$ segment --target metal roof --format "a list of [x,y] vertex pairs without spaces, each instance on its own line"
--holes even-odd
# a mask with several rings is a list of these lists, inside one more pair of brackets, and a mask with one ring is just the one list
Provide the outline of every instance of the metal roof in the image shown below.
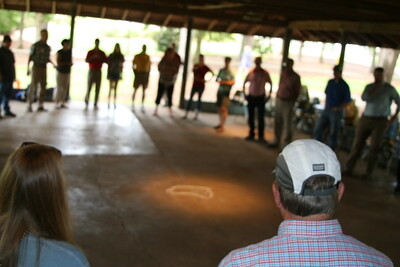
[[43,0],[0,0],[0,8],[5,9],[60,14],[71,14],[76,2],[76,15],[123,20],[173,27],[186,27],[189,17],[193,17],[193,29],[275,37],[283,37],[288,28],[292,29],[292,39],[305,41],[341,42],[342,31],[346,33],[347,43],[400,49],[400,1],[396,0],[294,0],[235,0],[231,1],[217,0],[170,0],[166,1],[160,0],[57,0],[53,1]]

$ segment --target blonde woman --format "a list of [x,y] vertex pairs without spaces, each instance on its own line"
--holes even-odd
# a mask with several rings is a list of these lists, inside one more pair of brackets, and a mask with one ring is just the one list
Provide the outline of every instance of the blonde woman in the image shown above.
[[0,261],[2,267],[27,266],[57,266],[61,267],[68,266],[89,266],[87,259],[81,251],[73,245],[69,212],[66,194],[66,188],[62,169],[61,152],[53,147],[31,143],[24,143],[20,148],[10,155],[0,176]]

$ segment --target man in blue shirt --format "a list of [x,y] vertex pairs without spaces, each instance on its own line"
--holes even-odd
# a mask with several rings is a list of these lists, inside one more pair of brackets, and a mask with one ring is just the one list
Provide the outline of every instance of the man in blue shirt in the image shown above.
[[326,100],[325,109],[322,113],[316,125],[314,133],[314,138],[319,141],[323,141],[323,137],[325,129],[329,126],[329,132],[328,145],[334,150],[336,149],[337,141],[338,134],[340,126],[340,122],[343,116],[343,111],[346,105],[347,105],[351,102],[350,91],[348,84],[342,79],[342,68],[337,64],[333,69],[334,78],[328,81],[325,92],[326,96]]
[[[383,77],[384,69],[379,67],[374,70],[374,83],[368,84],[365,88],[361,98],[366,102],[366,107],[357,127],[355,139],[349,156],[346,163],[343,175],[351,176],[354,168],[366,144],[366,140],[371,136],[371,141],[368,155],[366,171],[363,177],[368,178],[373,171],[376,163],[378,154],[380,149],[387,126],[392,123],[396,119],[400,109],[400,99],[399,95],[394,87],[385,81]],[[397,104],[397,108],[395,112],[391,117],[391,110],[390,108],[393,101]]]

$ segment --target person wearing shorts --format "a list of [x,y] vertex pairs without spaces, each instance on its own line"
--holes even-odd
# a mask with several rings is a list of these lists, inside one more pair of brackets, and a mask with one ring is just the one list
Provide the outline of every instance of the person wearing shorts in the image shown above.
[[146,54],[146,49],[147,49],[146,45],[142,45],[142,52],[134,56],[132,67],[133,65],[133,70],[135,77],[133,87],[134,87],[134,91],[132,97],[132,109],[134,109],[134,102],[137,91],[137,90],[141,85],[142,87],[142,104],[141,109],[143,113],[145,111],[144,110],[145,91],[148,85],[149,75],[150,71],[151,63],[149,55]]
[[230,95],[230,91],[234,83],[234,76],[231,71],[229,67],[231,61],[231,57],[225,57],[225,66],[219,72],[217,76],[216,80],[220,85],[218,89],[217,96],[217,104],[220,123],[215,128],[218,133],[224,132],[224,127],[228,114],[228,110],[230,102],[229,95]]

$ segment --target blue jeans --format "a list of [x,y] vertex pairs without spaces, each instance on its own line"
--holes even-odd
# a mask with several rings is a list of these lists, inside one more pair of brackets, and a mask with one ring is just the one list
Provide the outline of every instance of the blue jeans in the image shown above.
[[186,110],[189,111],[191,108],[192,102],[193,96],[194,98],[195,93],[198,93],[197,107],[196,106],[197,111],[200,111],[201,109],[201,98],[204,91],[205,86],[193,86],[191,92],[189,100],[187,104]]
[[328,146],[332,148],[332,150],[335,150],[336,148],[340,123],[341,120],[343,116],[343,114],[342,110],[335,111],[329,109],[325,109],[322,113],[316,125],[314,132],[314,138],[317,140],[322,142],[325,129],[329,126],[329,129]]
[[9,101],[10,97],[11,98],[13,87],[13,82],[0,82],[0,107],[2,106],[3,108],[5,113],[6,113],[10,112]]

